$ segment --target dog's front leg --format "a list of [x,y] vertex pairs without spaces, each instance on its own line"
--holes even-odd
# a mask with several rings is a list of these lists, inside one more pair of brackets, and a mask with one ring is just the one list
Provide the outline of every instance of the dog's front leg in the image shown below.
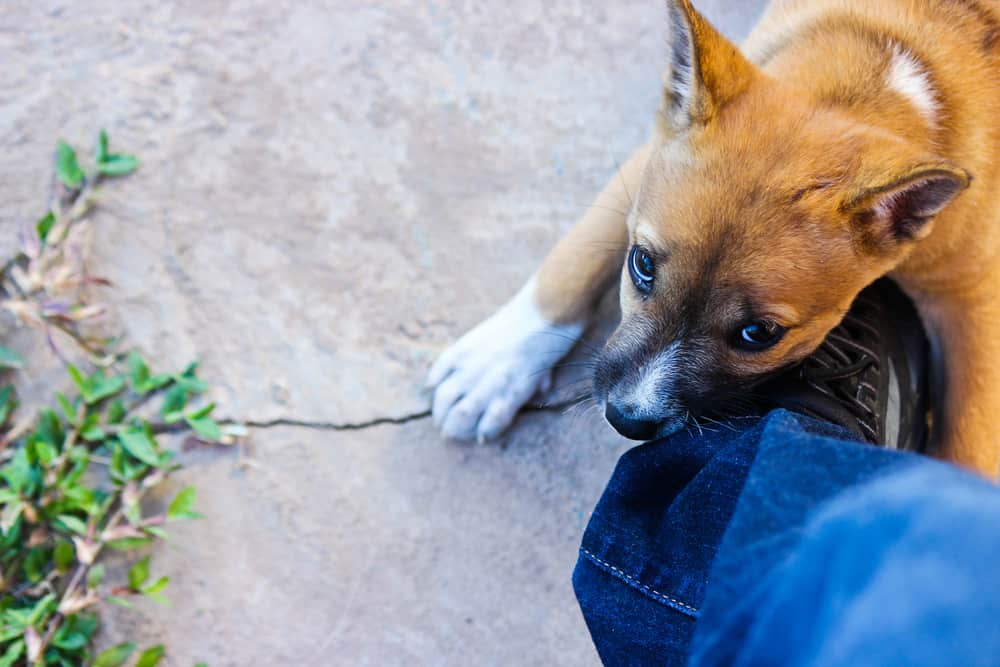
[[[994,479],[1000,469],[1000,309],[994,296],[977,289],[958,296],[950,295],[945,299],[916,301],[937,344],[937,353],[942,363],[940,382],[933,389],[939,393],[940,413],[934,415],[934,438],[932,454],[975,470]],[[996,290],[983,290],[995,294]]]
[[637,151],[622,167],[581,220],[548,256],[539,270],[516,295],[494,315],[477,326],[442,354],[429,373],[428,384],[435,388],[432,411],[435,422],[447,437],[463,440],[496,438],[512,423],[519,409],[539,391],[548,389],[555,364],[569,352],[582,335],[600,299],[621,270],[628,237],[626,221],[631,198],[637,189],[651,149],[648,145]]

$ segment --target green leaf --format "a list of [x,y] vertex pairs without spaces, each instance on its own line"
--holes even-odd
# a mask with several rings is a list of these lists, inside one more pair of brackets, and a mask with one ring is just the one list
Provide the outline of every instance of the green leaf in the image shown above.
[[109,145],[108,136],[106,130],[101,129],[99,133],[97,143],[95,147],[94,159],[95,163],[100,163],[108,159],[109,153]]
[[182,385],[175,385],[168,390],[160,408],[160,413],[166,421],[171,423],[179,421],[183,418],[183,412],[188,400],[188,392]]
[[98,655],[93,664],[93,667],[118,667],[124,664],[134,651],[137,646],[133,643],[123,643],[105,650]]
[[71,401],[61,392],[57,392],[56,397],[61,409],[68,422],[75,423],[77,416],[77,412]]
[[208,667],[207,663],[203,662],[200,662],[193,666],[196,667]]
[[45,549],[41,547],[36,547],[28,550],[23,565],[25,574],[34,584],[44,578],[49,560]]
[[169,577],[162,577],[152,584],[142,588],[142,592],[147,595],[159,593],[161,591],[169,584]]
[[13,412],[18,406],[13,387],[9,386],[5,386],[0,391],[0,426],[5,425]]
[[116,394],[125,389],[126,383],[125,378],[121,376],[104,377],[104,373],[100,371],[90,378],[91,384],[89,394],[84,396],[85,401],[89,406]]
[[[63,494],[67,501],[66,509],[79,510],[89,515],[95,514],[98,508],[97,497],[93,489],[76,483],[89,466],[89,460],[84,459],[76,463],[61,485]],[[88,456],[85,452],[84,456]]]
[[150,544],[152,540],[149,538],[139,538],[134,537],[130,538],[125,538],[111,541],[106,543],[107,546],[115,550],[128,551],[146,546]]
[[119,440],[126,450],[135,458],[151,466],[158,466],[160,459],[156,449],[156,443],[149,436],[145,428],[133,426],[119,432],[118,436]]
[[150,374],[149,368],[140,355],[135,351],[131,351],[128,357],[129,374],[134,388],[138,390],[149,380]]
[[152,375],[147,365],[142,358],[136,351],[130,353],[128,361],[129,365],[129,375],[133,387],[138,394],[142,395],[161,388],[172,382],[173,378],[167,374]]
[[134,155],[110,153],[108,136],[105,130],[101,130],[95,150],[94,157],[100,174],[111,176],[117,176],[126,175],[133,172],[139,165],[138,159]]
[[24,508],[23,503],[19,501],[5,504],[0,515],[0,530],[4,535],[8,534],[14,525],[21,516]]
[[186,422],[201,438],[213,442],[217,442],[221,440],[222,436],[221,430],[217,422],[213,419],[207,417],[198,419],[187,417]]
[[89,383],[76,366],[70,363],[71,364],[67,364],[67,371],[78,390],[83,395],[89,387]]
[[142,589],[142,593],[151,599],[161,604],[169,604],[169,600],[165,596],[160,593],[169,583],[169,577],[162,577],[153,584]]
[[94,426],[88,428],[81,432],[81,437],[87,442],[99,442],[105,440],[107,437],[107,433],[99,427]]
[[57,527],[63,527],[68,530],[79,535],[83,535],[87,532],[87,528],[85,522],[75,516],[64,514],[57,517]]
[[51,210],[48,213],[37,221],[35,227],[40,241],[45,242],[49,233],[51,230],[55,222],[55,218]]
[[[19,518],[13,525],[9,532],[6,533],[0,541],[0,549],[5,550],[9,553],[11,549],[19,548],[22,536],[24,524],[23,519]],[[0,629],[0,634],[2,634],[2,629]]]
[[53,610],[57,605],[57,599],[55,593],[49,593],[38,601],[25,619],[25,626],[31,626],[35,624]]
[[150,391],[162,388],[173,382],[173,377],[168,374],[163,373],[151,376],[146,386]]
[[118,400],[112,402],[107,411],[106,419],[109,424],[120,424],[126,415],[126,410],[122,401]]
[[107,601],[127,609],[133,609],[134,605],[126,599],[118,596],[108,596],[104,599]]
[[79,632],[71,632],[64,635],[53,640],[53,645],[63,650],[74,651],[84,647],[88,642],[87,636]]
[[187,486],[176,495],[168,507],[167,516],[168,520],[173,520],[191,518],[201,518],[201,516],[193,511],[194,505],[196,501],[196,490],[194,486]]
[[6,651],[0,658],[0,667],[12,667],[25,651],[25,644],[23,639],[18,639],[8,647]]
[[24,492],[34,485],[37,474],[28,457],[27,448],[23,447],[17,449],[9,464],[0,470],[13,491],[20,493]]
[[168,532],[164,529],[158,526],[148,525],[150,526],[143,526],[143,530],[149,534],[163,540],[169,540]]
[[75,549],[71,543],[66,541],[61,541],[56,546],[53,553],[53,560],[57,570],[63,573],[67,572],[69,568],[75,560]]
[[175,375],[173,379],[178,385],[184,387],[187,391],[197,394],[202,393],[208,389],[207,384],[197,377],[196,373],[198,366],[198,362],[191,362],[180,375]]
[[36,430],[36,434],[38,438],[44,440],[54,448],[62,443],[65,435],[61,420],[55,412],[47,408],[43,408],[40,413]]
[[86,405],[93,405],[120,392],[125,388],[126,382],[124,376],[114,375],[108,378],[102,370],[98,370],[89,377],[85,377],[74,365],[68,364],[67,369],[74,383],[77,387]]
[[105,575],[105,566],[101,562],[91,567],[90,571],[88,572],[87,581],[88,588],[95,588],[102,583]]
[[35,459],[43,466],[48,466],[58,454],[56,448],[47,440],[40,438],[36,434],[29,437],[28,446],[34,454]]
[[140,656],[135,665],[135,667],[155,667],[158,665],[165,653],[165,646],[161,644],[146,649]]
[[19,369],[23,368],[24,362],[22,357],[16,352],[6,347],[0,346],[0,369]]
[[84,612],[72,616],[68,619],[72,630],[84,634],[89,639],[93,636],[97,629],[99,621],[97,615],[93,613]]
[[114,176],[120,176],[127,175],[135,171],[139,165],[139,161],[134,155],[128,154],[109,154],[105,160],[97,163],[98,172],[103,175]]
[[139,591],[149,578],[149,574],[150,556],[146,557],[138,561],[129,569],[128,576],[129,587],[135,591]]
[[57,148],[56,169],[58,178],[67,188],[76,189],[81,185],[85,177],[84,171],[80,168],[75,151],[65,141],[59,141]]
[[216,406],[214,402],[208,404],[197,410],[193,412],[188,414],[188,417],[192,419],[200,419],[206,417],[212,413]]
[[135,464],[131,463],[133,459],[126,452],[126,451],[120,440],[112,442],[112,457],[110,471],[112,478],[116,481],[120,483],[137,478],[148,468],[142,461]]

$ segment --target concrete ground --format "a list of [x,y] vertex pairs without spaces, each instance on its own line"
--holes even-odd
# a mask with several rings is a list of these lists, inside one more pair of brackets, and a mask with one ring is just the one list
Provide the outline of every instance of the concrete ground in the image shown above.
[[[70,2],[12,0],[0,15],[0,248],[12,246],[17,225],[34,219],[46,196],[53,142],[61,137],[88,148],[98,127],[108,128],[114,146],[138,153],[144,164],[138,175],[110,186],[95,219],[95,271],[115,281],[109,297],[129,339],[166,367],[200,357],[224,414],[242,419],[332,422],[325,428],[279,427],[256,430],[251,441],[254,467],[239,467],[234,451],[189,452],[173,485],[197,484],[204,520],[177,527],[174,540],[155,549],[154,574],[170,574],[172,606],[109,611],[102,642],[132,637],[169,646],[169,665],[257,665],[584,665],[598,662],[569,586],[581,533],[618,456],[629,446],[592,414],[529,413],[503,442],[485,447],[442,442],[427,418],[374,426],[365,423],[419,414],[429,406],[422,375],[437,352],[511,295],[650,127],[665,49],[663,0],[539,2],[428,1],[288,3],[270,1]],[[703,1],[698,4],[730,35],[743,36],[762,2]],[[26,391],[41,391],[60,370],[43,351],[35,351]]]

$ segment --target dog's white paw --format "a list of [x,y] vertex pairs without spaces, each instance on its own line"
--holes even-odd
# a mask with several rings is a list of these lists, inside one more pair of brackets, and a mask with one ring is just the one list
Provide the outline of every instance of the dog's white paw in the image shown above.
[[509,302],[495,314],[470,331],[441,355],[430,371],[428,385],[435,388],[432,411],[434,421],[446,437],[458,440],[491,440],[502,434],[513,421],[518,411],[538,392],[550,388],[553,366],[571,350],[582,334],[583,324],[557,325],[549,322],[538,310],[533,301],[534,285],[533,279]]

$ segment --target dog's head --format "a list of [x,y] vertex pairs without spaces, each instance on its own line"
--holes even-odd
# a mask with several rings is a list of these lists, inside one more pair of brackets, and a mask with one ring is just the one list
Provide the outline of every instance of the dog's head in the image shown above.
[[624,435],[642,440],[680,430],[688,419],[718,407],[759,380],[810,355],[845,313],[862,288],[900,263],[918,242],[930,233],[934,218],[971,182],[967,172],[922,150],[900,117],[902,132],[876,127],[754,67],[684,0],[669,0],[672,61],[660,116],[659,139],[629,213],[630,246],[621,277],[622,322],[597,361],[595,395],[605,402],[608,420]]

